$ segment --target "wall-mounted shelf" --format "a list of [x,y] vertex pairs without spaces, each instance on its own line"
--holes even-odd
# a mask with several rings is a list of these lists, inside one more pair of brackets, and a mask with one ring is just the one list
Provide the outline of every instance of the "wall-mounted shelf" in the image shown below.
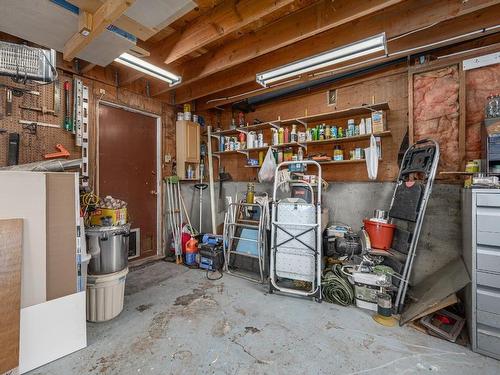
[[287,119],[283,120],[279,119],[258,124],[241,127],[234,129],[229,129],[213,132],[212,131],[212,136],[216,138],[221,136],[237,134],[239,132],[246,132],[267,129],[272,127],[277,128],[294,124],[303,125],[307,125],[308,123],[312,123],[356,116],[369,114],[373,111],[385,110],[389,110],[389,106],[387,102],[370,105],[353,107],[342,110],[333,111],[315,115],[305,116]]
[[[334,138],[323,140],[312,141],[308,141],[301,143],[293,142],[276,145],[254,148],[238,150],[220,151],[214,152],[212,153],[218,155],[227,154],[231,154],[240,153],[245,154],[249,152],[256,151],[263,151],[268,149],[269,147],[274,148],[278,148],[294,147],[299,146],[305,148],[310,145],[333,144],[348,142],[353,142],[365,140],[369,140],[372,134],[365,134],[367,135],[362,135],[349,137],[339,138]],[[376,137],[387,137],[391,135],[390,130],[379,133],[374,133],[373,135]]]

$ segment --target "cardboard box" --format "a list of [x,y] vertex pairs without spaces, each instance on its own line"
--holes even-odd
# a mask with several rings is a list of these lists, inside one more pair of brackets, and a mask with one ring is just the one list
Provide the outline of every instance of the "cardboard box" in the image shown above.
[[123,208],[121,209],[98,209],[91,213],[91,224],[95,226],[108,226],[123,225],[127,223],[127,208]]
[[386,115],[384,111],[374,111],[376,112],[372,112],[372,133],[376,134],[385,131],[385,129]]

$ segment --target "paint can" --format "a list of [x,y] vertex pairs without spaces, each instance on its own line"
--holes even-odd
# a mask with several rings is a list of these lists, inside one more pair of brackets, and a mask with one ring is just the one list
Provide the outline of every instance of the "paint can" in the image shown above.
[[388,317],[392,316],[392,301],[391,296],[387,293],[378,293],[377,296],[377,313],[382,316],[384,317]]

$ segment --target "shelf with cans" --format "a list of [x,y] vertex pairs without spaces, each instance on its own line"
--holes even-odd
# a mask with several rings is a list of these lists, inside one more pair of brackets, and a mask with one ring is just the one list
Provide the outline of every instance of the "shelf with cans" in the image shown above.
[[[386,129],[386,110],[390,108],[386,102],[369,106],[363,106],[337,111],[287,120],[279,120],[208,133],[218,140],[218,146],[213,154],[217,156],[240,153],[247,156],[247,168],[258,168],[261,163],[268,148],[272,147],[277,162],[307,159],[312,159],[325,164],[343,164],[364,162],[364,147],[354,147],[349,150],[343,150],[342,143],[356,143],[369,140],[372,134],[376,137],[378,152],[381,160],[382,143],[381,138],[390,136],[391,132]],[[312,154],[305,155],[310,147],[320,149],[329,144],[335,145],[328,153]],[[258,158],[251,157],[257,152]],[[264,141],[270,137],[270,142]]]

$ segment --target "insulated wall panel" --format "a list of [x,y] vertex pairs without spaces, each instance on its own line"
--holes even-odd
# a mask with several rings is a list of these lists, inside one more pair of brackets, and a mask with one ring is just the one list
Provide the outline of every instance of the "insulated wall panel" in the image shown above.
[[414,106],[413,111],[415,140],[427,138],[431,138],[435,140],[439,143],[441,154],[439,165],[439,170],[450,171],[460,170],[459,143],[459,81],[458,66],[451,66],[445,68],[414,75]]

